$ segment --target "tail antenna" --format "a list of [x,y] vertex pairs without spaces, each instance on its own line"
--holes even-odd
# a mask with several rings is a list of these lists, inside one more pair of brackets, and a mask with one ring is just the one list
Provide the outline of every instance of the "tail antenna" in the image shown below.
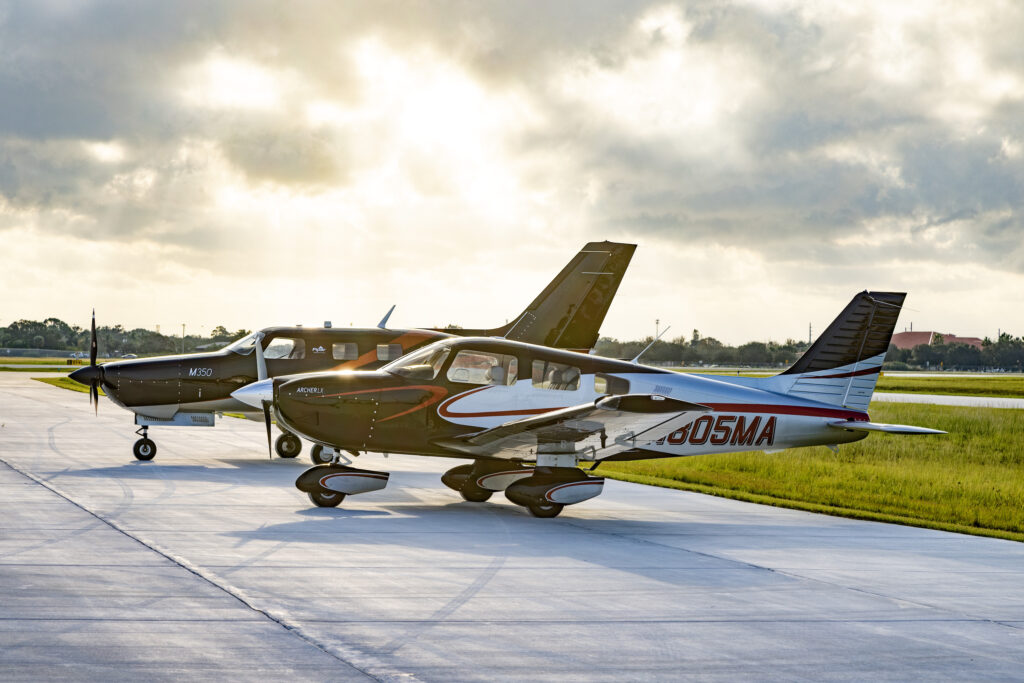
[[386,326],[389,319],[396,306],[397,305],[392,305],[388,312],[385,315],[378,324],[377,327],[380,329],[386,329]]
[[630,362],[634,364],[638,364],[640,357],[645,353],[658,341],[668,332],[672,327],[668,326],[639,353]]

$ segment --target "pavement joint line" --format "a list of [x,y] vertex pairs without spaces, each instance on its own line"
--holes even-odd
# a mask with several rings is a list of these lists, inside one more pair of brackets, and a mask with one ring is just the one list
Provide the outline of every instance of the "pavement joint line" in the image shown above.
[[160,548],[155,544],[148,543],[137,537],[113,521],[105,518],[73,499],[51,483],[42,479],[34,474],[23,470],[0,456],[0,461],[11,470],[33,481],[116,531],[192,574],[231,597],[249,609],[263,616],[320,651],[368,678],[377,681],[387,681],[391,680],[414,681],[419,680],[411,674],[395,672],[370,673],[369,667],[359,666],[337,652],[335,648],[322,643],[304,632],[300,626],[292,624],[284,617],[277,617],[269,611],[259,608],[239,593],[226,586],[222,585],[200,568],[193,565],[188,561]]

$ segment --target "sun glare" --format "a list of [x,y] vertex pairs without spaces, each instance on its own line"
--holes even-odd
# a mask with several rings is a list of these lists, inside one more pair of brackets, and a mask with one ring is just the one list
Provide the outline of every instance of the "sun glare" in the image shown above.
[[243,109],[264,110],[273,109],[281,105],[283,99],[282,76],[271,70],[249,61],[219,54],[212,54],[202,61],[185,69],[183,93],[184,99],[194,106],[216,109]]

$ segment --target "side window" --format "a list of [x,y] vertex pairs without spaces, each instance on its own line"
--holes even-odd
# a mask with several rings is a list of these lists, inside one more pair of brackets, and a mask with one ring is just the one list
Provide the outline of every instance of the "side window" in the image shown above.
[[264,357],[267,359],[303,359],[305,356],[305,340],[301,339],[282,337],[275,337],[264,350]]
[[395,360],[402,356],[403,350],[401,344],[377,344],[377,356],[378,360],[388,362]]
[[518,372],[518,361],[516,357],[508,355],[468,350],[463,350],[458,352],[448,369],[447,378],[453,382],[486,385],[511,385],[516,381]]
[[353,343],[343,343],[339,342],[332,345],[332,355],[334,360],[354,360],[358,358],[358,351],[357,344]]
[[559,363],[542,360],[534,360],[532,364],[532,383],[535,388],[576,391],[579,387],[580,375],[580,368]]
[[596,374],[594,380],[594,389],[596,393],[601,394],[623,395],[629,393],[629,381],[618,377],[602,374]]

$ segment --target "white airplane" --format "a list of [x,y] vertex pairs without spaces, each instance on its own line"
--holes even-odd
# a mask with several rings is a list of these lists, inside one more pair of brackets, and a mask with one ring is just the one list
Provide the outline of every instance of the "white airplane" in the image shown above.
[[257,407],[270,400],[279,419],[287,429],[333,449],[334,461],[307,470],[295,483],[317,506],[335,506],[346,496],[384,488],[390,474],[354,468],[342,462],[341,452],[391,452],[473,459],[444,473],[442,481],[470,501],[484,502],[497,490],[538,517],[555,517],[565,507],[600,495],[605,479],[588,475],[579,465],[621,460],[636,460],[752,450],[774,451],[820,444],[833,447],[864,438],[870,433],[943,434],[936,429],[871,422],[867,410],[905,294],[862,291],[793,366],[777,376],[765,378],[688,374],[497,338],[444,339],[374,371],[311,374],[273,378],[244,387],[232,395]]

